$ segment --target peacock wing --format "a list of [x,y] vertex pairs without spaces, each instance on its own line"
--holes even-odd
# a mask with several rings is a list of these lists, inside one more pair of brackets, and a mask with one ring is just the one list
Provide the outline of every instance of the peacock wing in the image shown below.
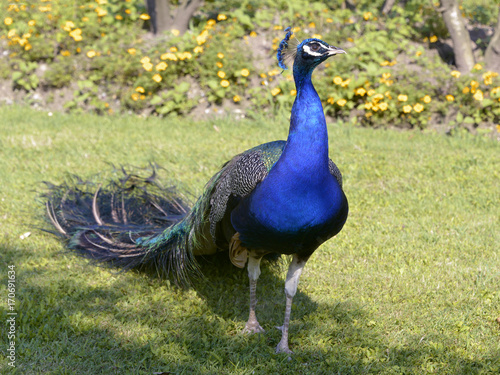
[[258,183],[264,179],[281,155],[285,145],[286,141],[275,141],[269,143],[263,144],[246,151],[236,156],[224,165],[221,171],[212,178],[207,185],[212,187],[212,193],[210,197],[210,210],[209,215],[210,233],[214,241],[219,248],[227,248],[229,242],[234,234],[234,230],[230,223],[230,213],[237,204],[241,198],[246,196],[254,190]]

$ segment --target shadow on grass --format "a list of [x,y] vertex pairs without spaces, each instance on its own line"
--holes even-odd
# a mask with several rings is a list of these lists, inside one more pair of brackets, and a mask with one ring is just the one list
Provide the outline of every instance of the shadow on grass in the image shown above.
[[[378,319],[355,302],[316,303],[299,291],[294,301],[289,344],[295,352],[290,361],[286,355],[274,355],[274,349],[280,338],[280,332],[272,327],[283,324],[284,302],[282,266],[264,266],[258,287],[258,318],[267,332],[263,335],[242,335],[241,331],[247,318],[248,308],[248,283],[246,271],[236,269],[220,256],[202,260],[201,266],[206,278],[195,281],[193,289],[185,290],[165,286],[166,282],[134,271],[124,275],[108,274],[105,280],[82,261],[72,261],[69,255],[53,254],[41,267],[19,268],[17,368],[7,373],[30,374],[150,374],[163,371],[178,374],[240,374],[261,373],[326,374],[335,373],[350,374],[379,373],[410,374],[436,371],[447,374],[446,366],[453,364],[453,373],[486,374],[493,363],[479,363],[446,353],[443,347],[431,347],[414,340],[405,346],[389,345],[384,334],[365,323]],[[3,259],[19,265],[46,259],[43,254],[28,246],[24,248],[2,249]],[[51,261],[63,266],[55,272]]]

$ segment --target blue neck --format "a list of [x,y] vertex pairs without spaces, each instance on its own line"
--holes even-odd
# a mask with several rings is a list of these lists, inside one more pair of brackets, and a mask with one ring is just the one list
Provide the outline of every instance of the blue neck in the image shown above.
[[319,174],[328,174],[328,137],[325,118],[321,101],[311,81],[312,69],[303,70],[294,66],[294,76],[297,89],[297,95],[292,108],[290,128],[289,134],[282,158],[290,161],[293,166],[299,167],[303,170],[311,170],[312,173]]

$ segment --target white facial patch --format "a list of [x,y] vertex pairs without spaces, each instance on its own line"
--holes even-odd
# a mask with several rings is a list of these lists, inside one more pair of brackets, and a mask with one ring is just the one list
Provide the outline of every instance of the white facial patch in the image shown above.
[[[304,45],[303,48],[304,51],[308,54],[312,56],[321,56],[325,54],[318,51],[312,51],[309,45]],[[328,49],[327,47],[318,42],[314,42],[320,45],[323,49]]]

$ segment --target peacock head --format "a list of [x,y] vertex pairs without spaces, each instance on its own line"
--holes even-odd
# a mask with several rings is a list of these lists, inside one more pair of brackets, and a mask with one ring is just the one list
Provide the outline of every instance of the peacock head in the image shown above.
[[346,53],[343,49],[333,46],[319,39],[311,38],[305,40],[299,43],[296,39],[290,39],[292,32],[290,27],[284,30],[287,32],[285,37],[280,43],[277,54],[278,62],[279,66],[286,71],[288,62],[293,61],[294,69],[294,74],[296,70],[308,72],[312,72],[315,67],[330,57],[342,53]]

